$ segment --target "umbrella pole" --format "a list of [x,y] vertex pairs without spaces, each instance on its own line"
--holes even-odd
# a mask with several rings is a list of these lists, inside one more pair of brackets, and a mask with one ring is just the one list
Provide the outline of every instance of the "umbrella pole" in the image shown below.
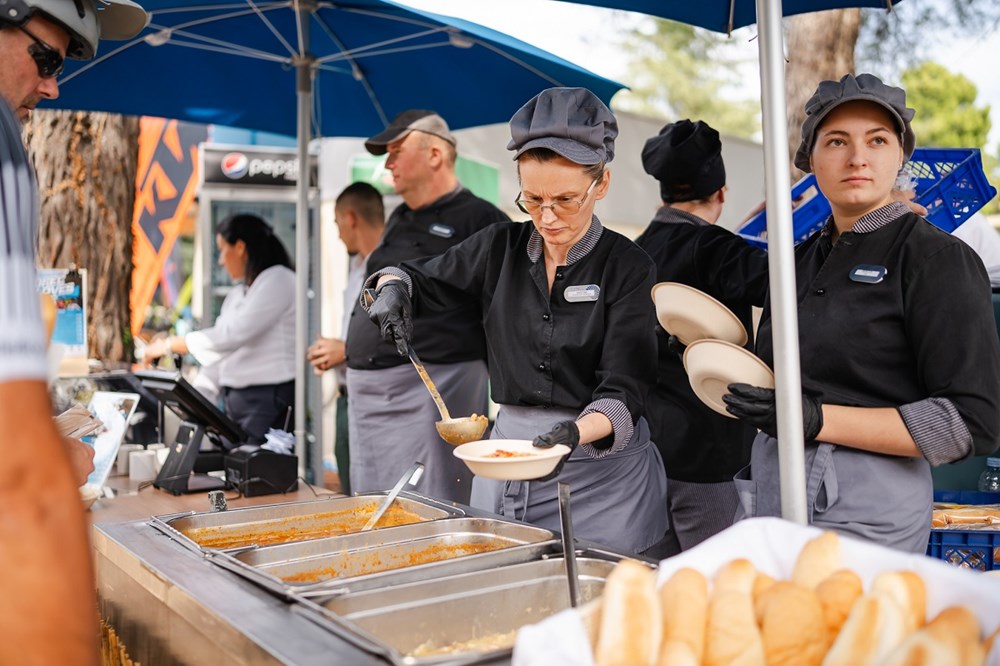
[[791,187],[788,160],[784,61],[781,0],[756,0],[759,35],[758,42],[762,92],[762,116],[766,187],[769,277],[772,314],[775,381],[777,397],[779,465],[782,517],[801,524],[808,524],[806,494],[800,363],[798,339],[796,283],[794,263],[792,210],[789,194]]

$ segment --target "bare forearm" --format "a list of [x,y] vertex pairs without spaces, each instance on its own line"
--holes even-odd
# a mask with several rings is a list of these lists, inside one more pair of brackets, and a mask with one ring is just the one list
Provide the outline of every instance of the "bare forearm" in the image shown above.
[[580,443],[584,444],[597,441],[612,434],[613,430],[612,424],[608,417],[601,413],[597,412],[593,412],[583,416],[576,422],[580,433]]
[[86,523],[81,502],[64,445],[53,424],[45,383],[38,381],[19,381],[0,384],[0,432],[5,432],[4,451],[0,459],[0,584],[6,602],[0,605],[0,663],[75,664],[92,665],[98,663],[96,600]]
[[884,454],[911,457],[923,456],[895,408],[866,408],[831,405],[823,405],[823,426],[817,438],[821,441],[835,443],[839,445]]

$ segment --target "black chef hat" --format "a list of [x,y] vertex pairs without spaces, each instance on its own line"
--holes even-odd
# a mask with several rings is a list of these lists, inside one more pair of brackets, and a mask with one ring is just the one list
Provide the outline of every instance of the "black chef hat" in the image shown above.
[[645,171],[660,182],[662,200],[669,203],[690,201],[705,198],[722,188],[726,183],[725,168],[721,153],[720,133],[702,121],[693,122],[685,119],[663,126],[658,135],[647,140],[642,151],[642,162]]

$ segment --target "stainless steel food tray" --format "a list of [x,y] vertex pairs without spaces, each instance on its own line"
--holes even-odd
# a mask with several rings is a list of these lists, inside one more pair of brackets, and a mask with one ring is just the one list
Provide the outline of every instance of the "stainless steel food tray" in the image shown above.
[[[155,516],[149,521],[152,526],[189,548],[201,553],[250,547],[256,545],[266,533],[284,528],[295,527],[302,530],[305,539],[312,538],[307,534],[324,531],[324,521],[329,521],[331,530],[339,512],[348,512],[379,501],[388,492],[377,492],[348,497],[330,498],[301,502],[264,505],[218,512],[192,512]],[[396,501],[399,507],[415,514],[425,521],[464,516],[465,512],[457,507],[412,493],[403,492]],[[233,543],[222,548],[206,546],[186,535],[186,531],[208,529],[213,535],[232,539]],[[364,524],[363,520],[358,525],[358,530]]]
[[[370,589],[470,571],[478,571],[532,560],[553,552],[559,543],[551,531],[528,525],[495,519],[465,517],[387,528],[376,531],[235,551],[212,553],[213,561],[282,596],[290,598],[297,593],[325,595]],[[497,548],[485,552],[462,554],[465,549],[489,544]],[[449,559],[413,564],[408,563],[440,555],[442,550],[449,554]]]
[[[494,659],[510,652],[514,633],[522,626],[539,621],[570,606],[564,559],[560,555],[493,569],[487,573],[470,573],[326,598],[298,599],[304,612],[316,622],[341,636],[355,635],[361,646],[380,645],[394,664],[407,665],[470,663]],[[577,559],[580,604],[596,598],[603,588],[604,582],[619,557],[605,560],[603,554],[583,552]],[[420,647],[427,651],[481,640],[490,636],[503,636],[511,641],[509,645],[456,650],[447,654],[419,654]]]

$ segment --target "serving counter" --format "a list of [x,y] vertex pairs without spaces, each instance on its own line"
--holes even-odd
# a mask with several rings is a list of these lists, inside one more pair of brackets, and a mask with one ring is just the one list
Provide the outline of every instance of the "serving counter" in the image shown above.
[[[205,494],[176,497],[151,488],[135,494],[100,500],[92,507],[93,540],[101,618],[113,629],[133,660],[148,666],[163,664],[349,664],[510,663],[507,655],[408,657],[409,653],[493,635],[511,636],[522,623],[539,620],[568,606],[568,590],[558,542],[551,531],[493,518],[464,506],[447,505],[441,516],[425,516],[422,524],[390,526],[371,532],[244,548],[215,548],[196,542],[195,533],[230,536],[249,525],[269,526],[297,514],[329,510],[310,488],[303,486],[297,493],[234,500],[226,513],[210,513]],[[581,601],[597,596],[617,554],[582,547]],[[386,555],[410,552],[421,542],[450,551],[456,539],[475,544],[474,552],[452,560],[400,565]],[[298,567],[327,572],[332,561],[337,561],[335,579],[297,582]],[[355,504],[366,497],[346,498],[317,490],[339,506]],[[491,538],[499,551],[481,553],[478,546]],[[386,563],[386,570],[365,570],[370,562]],[[435,503],[414,495],[408,501]],[[331,513],[311,513],[308,520]]]

